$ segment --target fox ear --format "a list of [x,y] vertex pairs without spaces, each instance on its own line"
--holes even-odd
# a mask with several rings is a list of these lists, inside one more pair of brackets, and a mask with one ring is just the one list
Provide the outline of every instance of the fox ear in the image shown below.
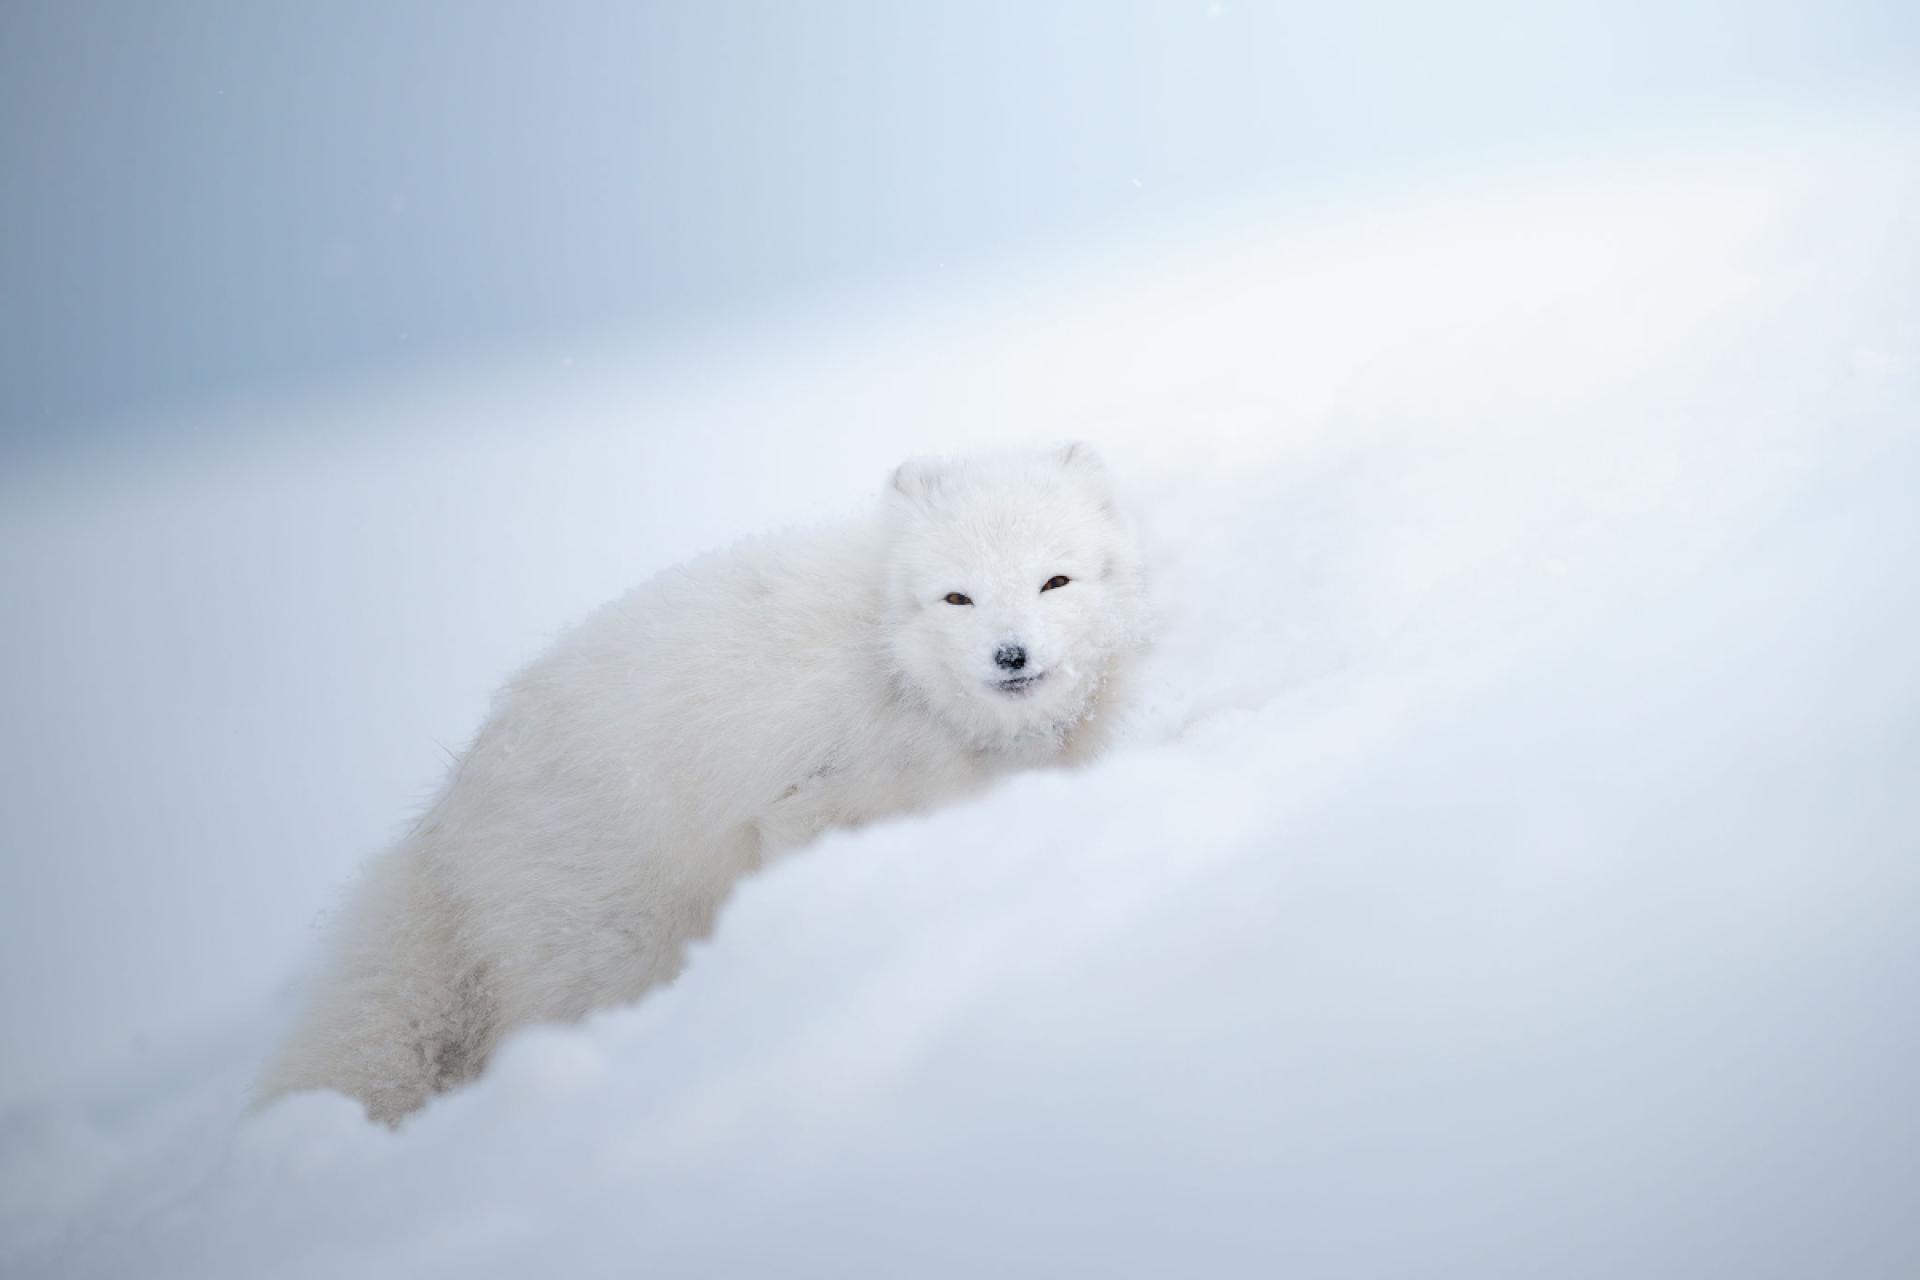
[[1115,512],[1116,506],[1111,477],[1104,462],[1095,450],[1085,442],[1073,442],[1062,447],[1056,455],[1062,467],[1079,481],[1096,499],[1102,508],[1110,514]]
[[930,504],[940,492],[945,471],[943,460],[933,457],[917,457],[902,463],[892,474],[891,489],[899,495],[919,504]]
[[1099,474],[1105,474],[1105,464],[1092,447],[1084,442],[1076,441],[1067,444],[1058,451],[1058,456],[1063,466],[1072,469],[1080,469]]

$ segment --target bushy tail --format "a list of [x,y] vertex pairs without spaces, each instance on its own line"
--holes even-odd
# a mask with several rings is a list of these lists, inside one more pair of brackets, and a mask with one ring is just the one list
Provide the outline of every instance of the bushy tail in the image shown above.
[[336,928],[328,961],[303,1013],[256,1087],[255,1108],[290,1093],[320,1089],[336,1090],[362,1102],[371,1118],[393,1126],[436,1093],[478,1073],[493,1042],[495,1018],[484,972],[466,960],[458,941],[458,908],[438,888],[426,850],[411,839],[371,862]]

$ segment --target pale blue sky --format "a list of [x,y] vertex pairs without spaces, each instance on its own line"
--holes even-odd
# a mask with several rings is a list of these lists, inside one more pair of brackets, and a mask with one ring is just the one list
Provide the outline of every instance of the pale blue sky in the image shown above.
[[723,323],[734,311],[824,290],[873,287],[987,259],[1009,244],[1041,248],[1108,224],[1258,189],[1300,192],[1518,149],[1580,145],[1613,131],[1705,122],[1915,83],[1920,58],[1920,6],[1876,0],[1787,3],[1247,3],[640,3],[564,0],[538,6],[401,0],[298,6],[242,0],[13,0],[0,14],[0,457],[35,452],[246,395],[287,394],[607,332]]

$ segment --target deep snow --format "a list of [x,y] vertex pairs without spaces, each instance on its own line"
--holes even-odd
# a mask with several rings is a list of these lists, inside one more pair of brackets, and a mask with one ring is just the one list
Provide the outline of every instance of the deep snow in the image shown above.
[[[1920,661],[1920,131],[1899,114],[1814,125],[1735,146],[1716,138],[1280,214],[1248,211],[1157,240],[1095,244],[1070,263],[1010,265],[963,297],[866,303],[664,353],[607,348],[282,410],[268,446],[214,422],[192,455],[90,460],[0,478],[0,572],[8,707],[0,991],[9,1032],[0,1099],[0,1267],[10,1275],[894,1274],[1899,1275],[1920,1271]],[[1098,440],[1123,478],[1150,550],[1161,634],[1126,746],[1089,772],[1023,776],[974,804],[828,838],[745,884],[679,981],[635,1008],[520,1037],[482,1080],[389,1135],[337,1097],[302,1097],[243,1121],[244,1091],[314,952],[313,917],[423,793],[500,678],[562,624],[651,570],[742,533],[858,509],[903,454],[1072,436]]]

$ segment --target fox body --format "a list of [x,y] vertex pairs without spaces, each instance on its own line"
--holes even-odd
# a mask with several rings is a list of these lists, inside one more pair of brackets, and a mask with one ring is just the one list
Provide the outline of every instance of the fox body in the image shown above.
[[1012,769],[1084,760],[1110,731],[1141,630],[1140,563],[1100,460],[1076,446],[1052,452],[907,462],[894,475],[877,518],[856,525],[759,538],[665,571],[587,619],[505,687],[481,730],[416,828],[370,864],[342,914],[311,1001],[260,1085],[261,1101],[301,1089],[336,1089],[360,1100],[373,1118],[394,1124],[433,1094],[477,1074],[502,1036],[527,1022],[574,1019],[597,1007],[632,1000],[677,972],[686,943],[706,933],[730,888],[744,873],[821,832],[965,796]]

